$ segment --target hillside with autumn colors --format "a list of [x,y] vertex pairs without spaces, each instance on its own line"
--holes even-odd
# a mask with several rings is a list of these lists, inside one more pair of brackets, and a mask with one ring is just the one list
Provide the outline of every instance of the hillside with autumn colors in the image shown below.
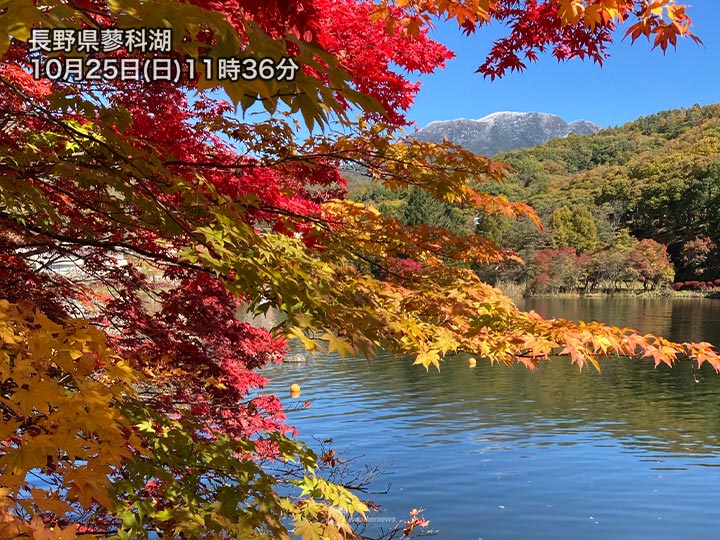
[[398,193],[374,187],[359,179],[351,183],[351,197],[376,205],[381,211],[415,225],[419,222],[438,223],[458,232],[477,230],[502,246],[516,251],[527,264],[507,263],[477,268],[485,280],[526,282],[535,292],[629,287],[632,282],[650,288],[675,282],[675,288],[699,289],[712,287],[720,274],[720,105],[697,106],[687,109],[665,111],[590,135],[569,135],[538,146],[499,154],[495,157],[513,167],[505,179],[488,188],[491,192],[530,204],[538,213],[545,227],[541,230],[528,220],[513,220],[440,204],[413,189]]
[[[528,268],[537,291],[631,281],[653,289],[674,279],[664,246],[653,239],[630,236],[642,229],[661,239],[691,219],[682,214],[657,224],[667,198],[699,193],[689,212],[708,227],[693,236],[697,253],[714,253],[710,184],[715,138],[694,136],[693,151],[669,152],[698,126],[714,120],[699,109],[666,118],[665,132],[653,123],[612,140],[571,138],[544,154],[507,154],[518,170],[508,177],[505,165],[448,143],[434,144],[404,137],[421,76],[441,70],[454,53],[432,36],[433,20],[455,21],[459,34],[483,32],[491,22],[508,30],[495,40],[479,71],[491,80],[522,69],[545,51],[559,60],[579,58],[602,64],[621,24],[631,42],[644,37],[663,51],[680,39],[697,40],[685,5],[669,0],[428,1],[372,0],[213,1],[131,0],[6,1],[0,10],[0,537],[37,540],[179,538],[187,540],[361,540],[379,505],[366,497],[378,493],[351,460],[299,439],[278,393],[269,392],[263,367],[283,362],[293,344],[312,353],[369,358],[382,354],[428,369],[462,354],[533,369],[562,355],[579,368],[594,366],[613,356],[671,366],[683,358],[720,370],[720,355],[708,341],[680,341],[597,322],[575,322],[524,311],[484,280],[519,279]],[[372,178],[366,193],[380,192],[390,216],[346,198],[346,169]],[[404,510],[379,539],[404,539],[428,525],[411,493]],[[605,168],[601,176],[615,191],[595,195],[593,159]],[[240,315],[278,315],[271,328],[254,326]],[[609,255],[617,256],[618,276],[592,274],[589,269],[608,270]],[[537,203],[549,226],[540,234],[540,219],[524,199]],[[549,201],[562,194],[564,205],[542,206],[540,185]],[[613,145],[629,145],[624,157],[613,157]],[[525,267],[505,243],[530,261]],[[577,194],[561,192],[569,180]],[[584,194],[588,204],[568,205]],[[604,179],[617,167],[617,181]]]

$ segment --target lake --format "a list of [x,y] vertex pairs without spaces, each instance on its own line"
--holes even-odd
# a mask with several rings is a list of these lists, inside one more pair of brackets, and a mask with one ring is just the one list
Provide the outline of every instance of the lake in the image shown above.
[[[355,458],[358,470],[366,464],[382,468],[383,474],[371,486],[378,493],[368,496],[383,507],[374,517],[373,532],[406,518],[411,508],[423,508],[437,539],[477,540],[508,539],[699,539],[720,537],[720,512],[716,503],[720,494],[720,376],[705,366],[699,370],[686,361],[671,369],[662,366],[654,370],[651,361],[621,359],[604,362],[602,373],[586,370],[581,373],[565,359],[552,359],[535,372],[481,362],[471,370],[464,355],[447,359],[440,372],[411,365],[409,358],[382,356],[368,364],[364,359],[314,358],[305,364],[272,365],[262,373],[270,379],[269,391],[279,394],[289,410],[288,419],[306,442],[333,438],[333,448],[345,459]],[[702,340],[720,344],[720,300],[680,298],[595,298],[573,299],[544,298],[524,300],[524,306],[545,316],[603,321],[681,340]],[[301,398],[289,398],[289,384],[298,382],[303,388]]]

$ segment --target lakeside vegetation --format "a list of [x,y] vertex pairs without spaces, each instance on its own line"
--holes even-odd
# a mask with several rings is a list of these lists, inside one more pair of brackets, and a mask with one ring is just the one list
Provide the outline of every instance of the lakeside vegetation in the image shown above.
[[[528,205],[486,192],[503,176],[504,165],[452,145],[407,140],[402,133],[420,87],[417,78],[441,70],[454,53],[432,37],[432,21],[453,19],[466,36],[492,22],[509,27],[478,70],[493,80],[548,51],[559,60],[575,57],[602,62],[621,22],[633,40],[644,35],[663,51],[682,37],[695,39],[685,7],[672,0],[593,0],[429,2],[338,0],[207,2],[145,1],[35,2],[8,0],[0,13],[0,97],[3,114],[0,132],[0,432],[0,539],[63,540],[179,538],[185,540],[398,540],[429,532],[419,499],[429,494],[433,505],[456,494],[475,506],[453,514],[451,537],[480,537],[456,532],[462,516],[480,523],[476,494],[495,490],[478,472],[485,463],[467,447],[488,434],[493,446],[504,438],[500,428],[457,410],[459,393],[443,388],[432,411],[394,381],[385,381],[414,422],[431,412],[444,430],[453,414],[469,466],[449,454],[445,439],[403,432],[407,419],[397,420],[387,444],[377,445],[386,412],[381,401],[365,405],[351,397],[372,388],[357,377],[347,384],[328,384],[295,404],[323,412],[330,408],[315,397],[335,396],[343,419],[372,431],[364,437],[340,428],[306,444],[299,439],[284,392],[298,398],[298,380],[270,393],[262,367],[283,362],[293,345],[361,366],[385,352],[427,378],[461,352],[494,363],[536,368],[561,355],[580,372],[616,356],[627,362],[673,366],[685,358],[720,372],[720,353],[707,339],[678,341],[616,325],[552,318],[521,309],[467,267],[507,259],[492,240],[426,225],[409,226],[347,199],[342,170],[354,166],[394,189],[422,189],[438,200],[464,205],[450,216],[464,216],[470,207],[537,218]],[[403,488],[402,513],[388,523],[374,499],[380,492],[354,458],[342,458],[330,446],[334,436],[347,437],[354,455],[368,442],[390,458],[407,442],[418,462],[398,461],[418,482]],[[573,499],[618,500],[586,491],[588,462],[581,459],[581,484],[560,486]],[[277,324],[263,328],[238,313],[277,314]],[[628,254],[664,252],[638,239],[631,241]],[[540,490],[520,498],[545,502],[547,482],[537,479]],[[521,537],[528,537],[508,512],[499,517]],[[578,211],[557,213],[576,233]],[[551,455],[553,480],[569,461]],[[515,489],[503,484],[503,499],[529,488],[524,480]],[[552,530],[552,522],[533,516],[532,529]],[[507,423],[517,433],[526,428],[512,412]],[[378,535],[365,532],[373,519],[384,523]],[[447,473],[459,468],[469,491]]]
[[539,229],[528,217],[517,220],[497,213],[492,215],[440,202],[417,188],[394,191],[351,174],[349,198],[376,206],[381,212],[411,225],[423,223],[444,227],[458,234],[479,233],[520,256],[524,264],[511,259],[499,264],[473,266],[483,280],[495,284],[500,282],[522,285],[529,294],[576,292],[619,292],[631,289],[649,291],[672,286],[674,290],[705,291],[720,287],[720,104],[665,111],[587,136],[573,135],[531,148],[498,154],[494,157],[514,168],[502,182],[492,181],[482,185],[485,191],[530,204],[537,212],[545,228]]

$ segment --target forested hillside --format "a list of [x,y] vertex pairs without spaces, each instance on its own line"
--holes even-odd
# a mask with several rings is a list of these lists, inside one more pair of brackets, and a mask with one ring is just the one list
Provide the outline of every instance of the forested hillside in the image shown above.
[[516,221],[502,216],[478,215],[473,211],[451,207],[419,195],[413,190],[398,192],[371,186],[357,177],[350,184],[350,197],[375,204],[381,211],[407,222],[443,223],[458,232],[472,232],[474,227],[505,247],[515,250],[527,263],[478,268],[485,279],[527,282],[535,292],[579,289],[616,288],[639,284],[649,289],[674,281],[679,288],[706,288],[720,276],[720,105],[697,106],[687,109],[666,111],[588,136],[571,135],[532,148],[513,151],[495,156],[514,168],[503,183],[493,183],[491,191],[534,206],[546,227],[542,231],[528,221]]

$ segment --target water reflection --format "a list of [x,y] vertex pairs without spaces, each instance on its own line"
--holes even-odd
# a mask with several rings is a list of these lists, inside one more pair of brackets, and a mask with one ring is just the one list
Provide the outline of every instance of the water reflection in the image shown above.
[[[448,360],[440,373],[426,373],[405,359],[383,357],[375,360],[370,368],[365,363],[331,358],[314,360],[306,368],[274,369],[271,377],[274,382],[302,380],[303,398],[316,397],[316,413],[307,413],[309,418],[326,416],[325,404],[343,413],[345,423],[390,422],[399,429],[422,434],[421,445],[438,444],[448,440],[463,441],[473,432],[488,430],[495,440],[515,441],[546,436],[572,436],[575,443],[582,442],[590,427],[593,433],[600,431],[626,444],[660,452],[686,455],[707,448],[720,449],[716,434],[720,426],[720,398],[717,377],[711,369],[704,367],[698,371],[687,361],[672,369],[661,366],[656,369],[647,361],[612,360],[604,362],[602,374],[586,370],[582,372],[561,358],[544,363],[534,374],[521,367],[481,365],[470,371],[461,358]],[[348,384],[349,380],[362,380],[361,384]]]
[[[393,484],[390,493],[377,499],[391,516],[402,518],[410,507],[425,507],[441,539],[486,538],[712,538],[717,518],[709,502],[717,496],[720,473],[720,377],[709,368],[697,370],[687,361],[670,370],[664,366],[654,369],[650,361],[612,360],[604,363],[601,374],[586,369],[581,373],[565,359],[552,359],[536,372],[481,363],[469,370],[465,357],[448,360],[440,373],[409,365],[411,359],[383,356],[369,364],[361,359],[317,358],[304,365],[275,365],[265,371],[273,389],[286,399],[288,386],[295,381],[303,387],[302,397],[288,404],[312,401],[312,406],[291,412],[288,420],[300,429],[302,438],[334,438],[338,450],[387,467],[377,489]],[[661,299],[620,299],[611,301],[541,299],[528,306],[544,315],[586,320],[601,319],[682,340],[720,341],[720,302]]]
[[659,298],[605,297],[561,298],[548,297],[522,299],[516,303],[523,309],[532,309],[547,317],[563,317],[568,319],[588,321],[593,320],[605,322],[617,326],[634,328],[643,333],[650,332],[681,341],[710,341],[720,345],[720,299],[700,298],[679,298],[673,297]]

